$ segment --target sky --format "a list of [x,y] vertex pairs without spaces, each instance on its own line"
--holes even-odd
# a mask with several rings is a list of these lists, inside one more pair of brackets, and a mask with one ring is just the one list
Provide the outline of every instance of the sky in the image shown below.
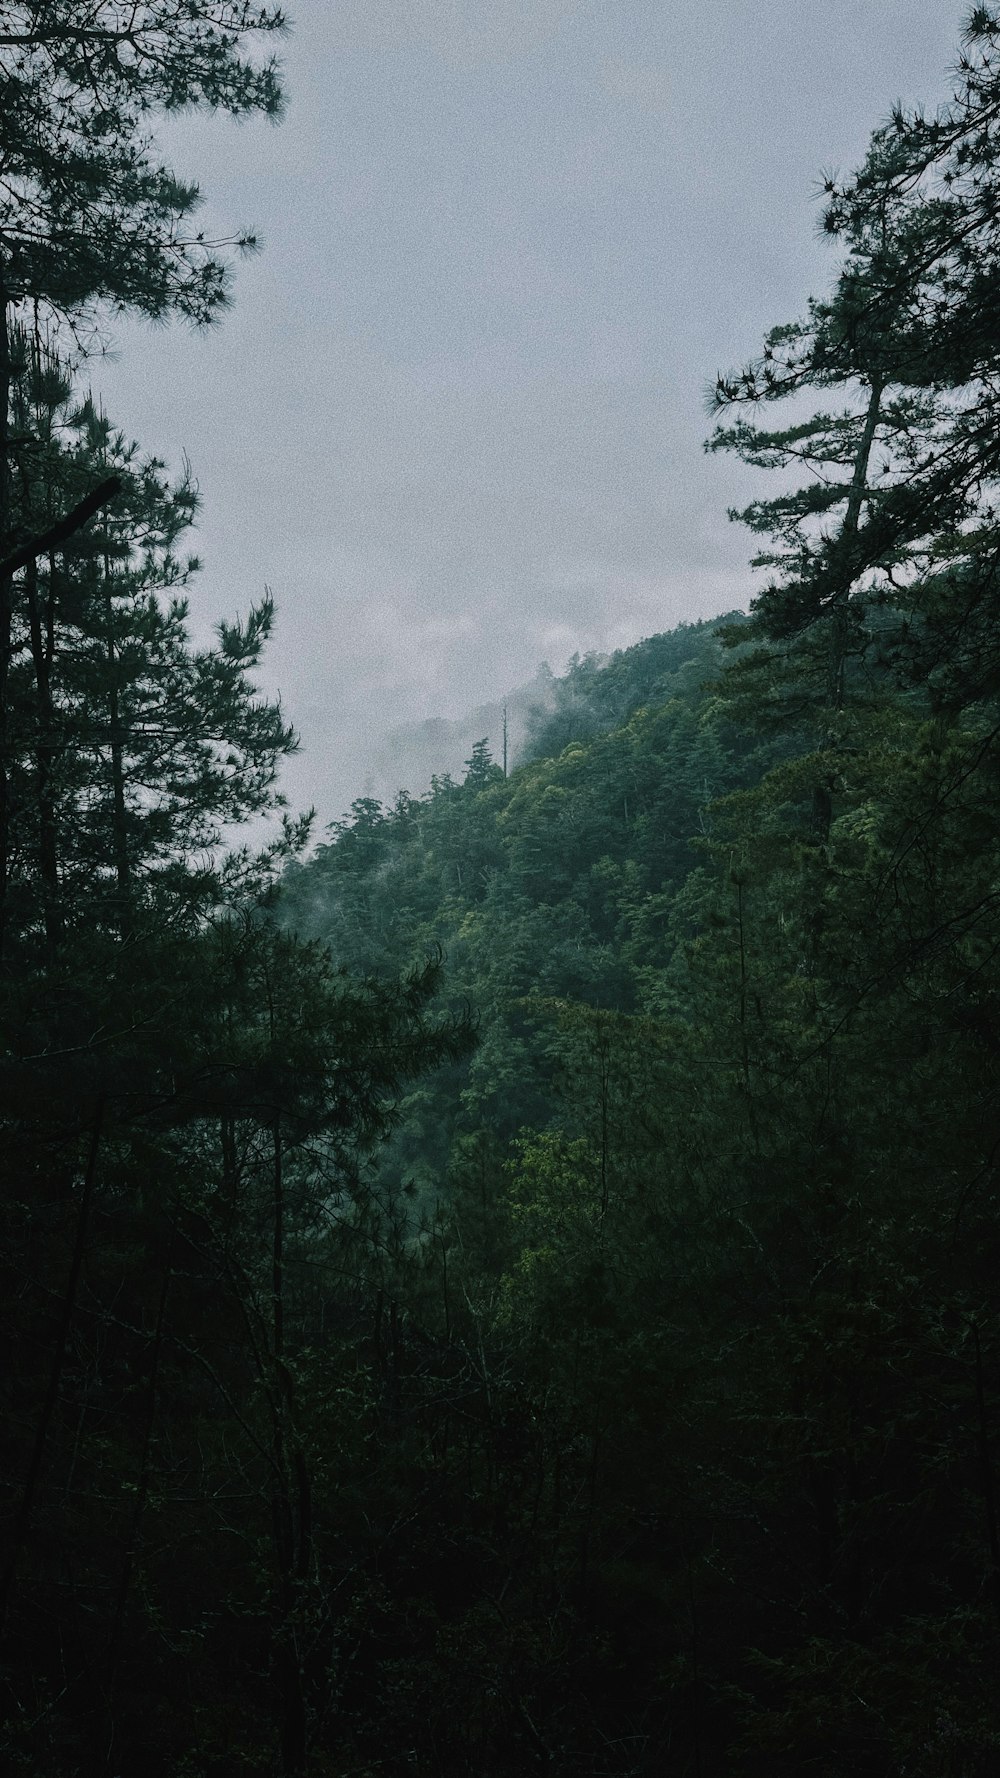
[[189,459],[204,500],[194,545],[205,566],[191,593],[196,634],[271,589],[279,619],[259,683],[280,697],[303,742],[282,780],[294,808],[315,804],[321,829],[360,795],[392,791],[372,770],[388,730],[431,717],[454,718],[532,678],[542,659],[558,672],[575,652],[608,651],[680,623],[745,606],[752,595],[751,538],[725,516],[758,490],[749,472],[727,455],[706,456],[707,392],[717,372],[752,358],[765,332],[829,287],[837,252],[819,234],[821,176],[853,167],[895,100],[935,104],[947,97],[966,0],[479,0],[291,0],[292,33],[279,44],[290,102],[282,125],[188,116],[159,131],[167,159],[204,190],[203,227],[226,235],[253,226],[263,250],[235,268],[235,305],[218,328],[116,326],[112,354],[89,368],[113,420],[174,467]]

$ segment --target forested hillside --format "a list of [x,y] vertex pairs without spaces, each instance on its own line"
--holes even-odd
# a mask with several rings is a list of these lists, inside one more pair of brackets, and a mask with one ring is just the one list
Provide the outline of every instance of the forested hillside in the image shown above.
[[[812,663],[761,657],[744,622],[697,626],[652,639],[600,666],[580,662],[557,686],[557,708],[508,779],[479,747],[463,779],[387,810],[361,801],[309,864],[285,872],[280,917],[355,970],[392,973],[440,950],[446,1004],[475,1009],[479,1044],[468,1059],[427,1076],[401,1101],[396,1128],[367,1177],[365,1203],[385,1242],[367,1312],[393,1316],[389,1367],[401,1414],[392,1472],[407,1497],[430,1491],[397,1554],[395,1614],[426,1588],[418,1635],[404,1657],[421,1668],[431,1770],[549,1761],[564,1771],[678,1771],[988,1773],[1000,1748],[991,1674],[1000,1601],[991,1441],[995,1398],[996,1138],[994,722],[987,707],[953,709],[898,667],[898,623],[884,606],[860,630],[834,732],[811,737]],[[774,709],[749,727],[747,687],[766,675]],[[485,1673],[492,1686],[470,1725],[468,1686]]]
[[553,684],[553,709],[537,718],[522,761],[506,778],[483,740],[475,745],[461,782],[442,775],[424,800],[401,794],[391,809],[362,798],[306,865],[290,865],[281,881],[280,924],[328,945],[335,960],[352,971],[390,977],[440,952],[445,959],[441,994],[455,1013],[473,1008],[479,1041],[459,1073],[427,1078],[405,1102],[402,1121],[379,1163],[387,1180],[420,1186],[421,1201],[447,1198],[453,1147],[493,1145],[498,1166],[521,1127],[557,1115],[550,1098],[554,1029],[569,1004],[601,1014],[635,1014],[658,1004],[659,982],[676,945],[676,900],[711,838],[719,799],[756,780],[785,742],[745,736],[730,720],[717,694],[724,654],[715,624],[701,624],[648,640],[604,663],[582,660]]
[[[85,344],[113,311],[208,323],[228,300],[227,249],[191,231],[197,193],[159,161],[150,119],[186,108],[277,115],[276,11],[198,0],[58,7],[24,0],[0,30],[0,1126],[3,1194],[2,1751],[7,1770],[28,1775],[518,1778],[536,1770],[567,1778],[990,1778],[1000,1767],[1000,1326],[1000,673],[997,378],[1000,367],[1000,20],[975,10],[954,94],[940,115],[893,114],[855,176],[828,185],[825,223],[841,254],[830,294],[716,384],[715,447],[775,474],[741,518],[759,536],[766,583],[747,614],[675,629],[610,657],[574,662],[508,769],[478,743],[462,776],[387,807],[362,799],[305,862],[308,823],[287,816],[276,776],[296,737],[254,678],[275,617],[266,595],[197,648],[187,620],[195,489],[118,432],[86,394]],[[239,822],[270,812],[280,837],[261,854],[228,843]]]

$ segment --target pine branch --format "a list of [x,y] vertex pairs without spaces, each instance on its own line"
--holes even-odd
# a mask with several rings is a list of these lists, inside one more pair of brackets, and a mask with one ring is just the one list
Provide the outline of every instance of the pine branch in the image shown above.
[[0,559],[0,580],[8,578],[20,568],[64,542],[78,531],[103,507],[110,503],[122,489],[121,477],[111,476],[104,480],[62,518],[37,537],[11,551]]

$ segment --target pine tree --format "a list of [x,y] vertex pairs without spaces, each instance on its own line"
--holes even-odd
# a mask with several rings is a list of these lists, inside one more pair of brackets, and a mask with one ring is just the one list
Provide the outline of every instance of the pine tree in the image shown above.
[[[952,416],[929,392],[911,388],[914,346],[911,327],[902,313],[880,314],[874,326],[866,308],[873,267],[870,242],[858,241],[829,301],[811,303],[806,321],[777,327],[767,336],[762,357],[737,374],[718,377],[714,399],[717,409],[773,403],[820,390],[847,396],[849,405],[774,429],[742,419],[717,426],[708,448],[733,450],[756,469],[786,469],[795,480],[788,493],[757,501],[732,516],[775,541],[753,561],[778,573],[754,601],[752,623],[731,635],[735,642],[767,637],[771,657],[795,656],[796,690],[789,690],[787,714],[801,717],[810,711],[827,721],[844,708],[850,664],[870,652],[877,632],[865,623],[871,606],[884,602],[901,580],[908,581],[942,527],[958,521],[956,500],[913,501],[914,473],[934,459]],[[884,228],[879,252],[886,253]]]
[[8,873],[3,889],[7,945],[25,940],[42,914],[50,949],[68,929],[131,928],[168,896],[176,923],[184,897],[205,908],[222,891],[211,860],[224,830],[273,805],[276,761],[297,744],[277,705],[257,698],[250,677],[273,622],[273,605],[266,595],[242,622],[221,625],[217,647],[194,651],[188,643],[186,589],[198,562],[178,552],[197,505],[189,480],[171,483],[156,459],[144,459],[73,387],[56,359],[19,335],[24,354],[12,406],[19,431],[15,475],[24,519],[39,533],[87,487],[113,473],[119,489],[111,509],[63,543],[26,563],[11,629],[12,665],[8,681]]
[[[155,113],[200,105],[241,116],[256,111],[276,118],[283,102],[276,64],[253,56],[253,44],[285,28],[280,8],[235,0],[148,0],[139,5],[25,0],[6,9],[0,28],[0,894],[11,870],[13,785],[10,781],[12,635],[19,598],[31,604],[34,567],[48,540],[76,534],[119,490],[118,479],[108,475],[79,490],[75,504],[47,511],[48,530],[33,529],[34,515],[23,509],[11,454],[26,450],[12,411],[22,376],[23,334],[29,315],[35,328],[46,313],[82,348],[100,313],[109,307],[160,319],[176,312],[202,324],[215,318],[227,301],[226,243],[208,241],[187,226],[200,198],[197,187],[179,180],[158,159],[149,124]],[[253,246],[249,234],[235,244]]]
[[906,310],[912,340],[906,376],[913,393],[934,401],[943,418],[934,450],[913,462],[909,481],[908,509],[925,515],[936,536],[892,601],[905,613],[905,630],[896,659],[912,680],[929,683],[937,700],[951,709],[995,696],[1000,684],[995,666],[999,625],[996,512],[998,470],[996,374],[1000,344],[996,326],[997,293],[1000,288],[1000,230],[997,225],[1000,151],[996,119],[1000,82],[1000,20],[992,7],[979,6],[969,14],[954,95],[936,114],[895,108],[889,122],[874,133],[863,165],[849,180],[827,182],[826,228],[853,253],[856,240],[871,240],[886,213],[894,217],[894,252],[872,252],[865,304],[866,324],[879,329],[888,311]]
[[280,8],[232,0],[144,0],[138,5],[25,0],[6,9],[0,36],[0,163],[4,173],[0,217],[0,295],[5,313],[13,303],[39,302],[79,325],[102,302],[156,317],[179,311],[198,321],[210,320],[226,300],[226,278],[218,244],[183,230],[199,199],[198,188],[178,180],[158,159],[149,126],[154,114],[202,105],[238,116],[258,111],[275,118],[281,111],[282,95],[275,62],[254,58],[254,42],[285,28]]

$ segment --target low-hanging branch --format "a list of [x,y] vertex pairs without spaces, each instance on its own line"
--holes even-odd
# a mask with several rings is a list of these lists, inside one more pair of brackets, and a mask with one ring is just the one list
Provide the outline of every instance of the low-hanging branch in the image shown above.
[[121,477],[111,476],[103,481],[72,508],[70,512],[34,539],[20,545],[0,559],[0,580],[8,578],[19,569],[49,550],[63,543],[81,529],[100,509],[109,504],[122,489]]

